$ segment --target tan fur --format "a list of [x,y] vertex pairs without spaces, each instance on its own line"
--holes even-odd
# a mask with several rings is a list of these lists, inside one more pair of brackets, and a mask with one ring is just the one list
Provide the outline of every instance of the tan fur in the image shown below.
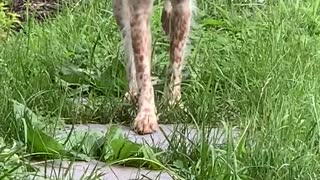
[[[127,66],[127,75],[129,83],[129,95],[138,101],[138,114],[134,121],[134,128],[137,133],[142,134],[152,133],[158,129],[153,87],[151,83],[151,40],[150,19],[152,12],[153,0],[113,0],[113,7],[114,15],[121,32],[124,44]],[[164,0],[164,7],[161,18],[163,30],[170,40],[170,80],[168,92],[169,99],[171,104],[180,100],[181,96],[181,73],[182,67],[185,57],[185,52],[191,25],[191,21],[193,9],[192,0]]]

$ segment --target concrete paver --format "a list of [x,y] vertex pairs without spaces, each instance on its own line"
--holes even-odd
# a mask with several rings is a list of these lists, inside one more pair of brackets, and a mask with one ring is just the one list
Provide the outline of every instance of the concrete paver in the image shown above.
[[[169,180],[174,179],[166,172],[154,171],[141,168],[114,166],[107,166],[105,163],[97,161],[87,162],[79,161],[71,163],[70,161],[56,160],[50,163],[45,163],[37,162],[37,166],[39,170],[38,174],[44,176],[74,180],[87,179],[83,177],[93,177],[99,175],[99,177],[88,179],[96,179],[109,180],[107,179],[131,180],[145,179],[147,180],[154,179]],[[166,124],[168,125],[160,125],[161,130],[153,134],[145,135],[137,135],[129,128],[124,126],[120,126],[125,136],[133,142],[144,143],[164,149],[168,149],[169,143],[165,136],[170,138],[176,133],[182,134],[192,142],[193,139],[201,137],[196,129],[192,126],[187,127],[184,125]],[[95,124],[79,125],[74,125],[74,131],[92,131],[104,133],[110,128],[110,125]],[[226,131],[219,128],[214,128],[210,130],[208,138],[216,144],[221,144],[225,142],[227,138]],[[58,136],[64,133],[69,133],[71,129],[72,125],[67,125],[64,129],[58,132]],[[240,132],[236,129],[233,129],[232,134],[232,138],[236,138]]]

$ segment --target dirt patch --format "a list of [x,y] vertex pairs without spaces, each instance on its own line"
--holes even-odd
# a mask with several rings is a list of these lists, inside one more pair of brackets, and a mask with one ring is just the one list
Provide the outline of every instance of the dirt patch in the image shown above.
[[27,17],[27,15],[32,16],[33,16],[39,21],[43,21],[48,18],[55,14],[59,9],[59,0],[29,0],[29,7],[28,5],[28,1],[26,0],[14,0],[8,5],[10,10],[10,11],[15,13],[19,15],[20,16],[19,18],[22,22],[26,21]]

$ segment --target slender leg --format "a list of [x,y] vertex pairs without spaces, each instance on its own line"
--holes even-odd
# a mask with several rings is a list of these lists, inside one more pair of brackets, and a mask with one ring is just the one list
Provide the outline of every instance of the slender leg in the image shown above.
[[166,35],[169,36],[170,32],[169,33],[170,29],[170,21],[172,9],[171,1],[169,0],[165,0],[164,3],[164,8],[163,8],[161,17],[162,27]]
[[131,17],[128,2],[128,0],[114,0],[112,1],[113,5],[113,12],[117,23],[121,32],[122,37],[125,51],[126,65],[127,77],[129,84],[129,91],[126,95],[127,98],[134,102],[136,102],[137,101],[138,89],[136,78],[136,70],[134,62],[134,57],[132,45],[131,30],[130,23],[130,19]]
[[187,42],[191,25],[192,11],[192,0],[171,0],[172,8],[171,16],[170,21],[170,70],[169,97],[170,103],[172,104],[180,100],[181,96],[181,82],[182,74],[181,76],[182,67],[184,60],[184,56]]
[[128,0],[129,7],[131,16],[130,22],[132,43],[136,73],[136,78],[138,86],[138,112],[137,116],[134,121],[135,131],[140,134],[144,134],[153,133],[158,127],[157,121],[156,110],[154,102],[154,96],[153,87],[151,83],[151,42],[150,19],[152,11],[153,0]]

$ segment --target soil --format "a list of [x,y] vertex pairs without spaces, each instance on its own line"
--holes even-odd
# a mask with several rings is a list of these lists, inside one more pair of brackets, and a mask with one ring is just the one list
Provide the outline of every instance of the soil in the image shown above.
[[[59,9],[59,0],[11,0],[13,1],[8,5],[11,12],[17,13],[20,17],[19,16],[20,21],[24,22],[27,18],[27,14],[29,14],[29,16],[35,16],[35,18],[39,21],[43,21],[48,18],[55,14]],[[30,5],[28,9],[27,7],[28,1],[29,1]]]

